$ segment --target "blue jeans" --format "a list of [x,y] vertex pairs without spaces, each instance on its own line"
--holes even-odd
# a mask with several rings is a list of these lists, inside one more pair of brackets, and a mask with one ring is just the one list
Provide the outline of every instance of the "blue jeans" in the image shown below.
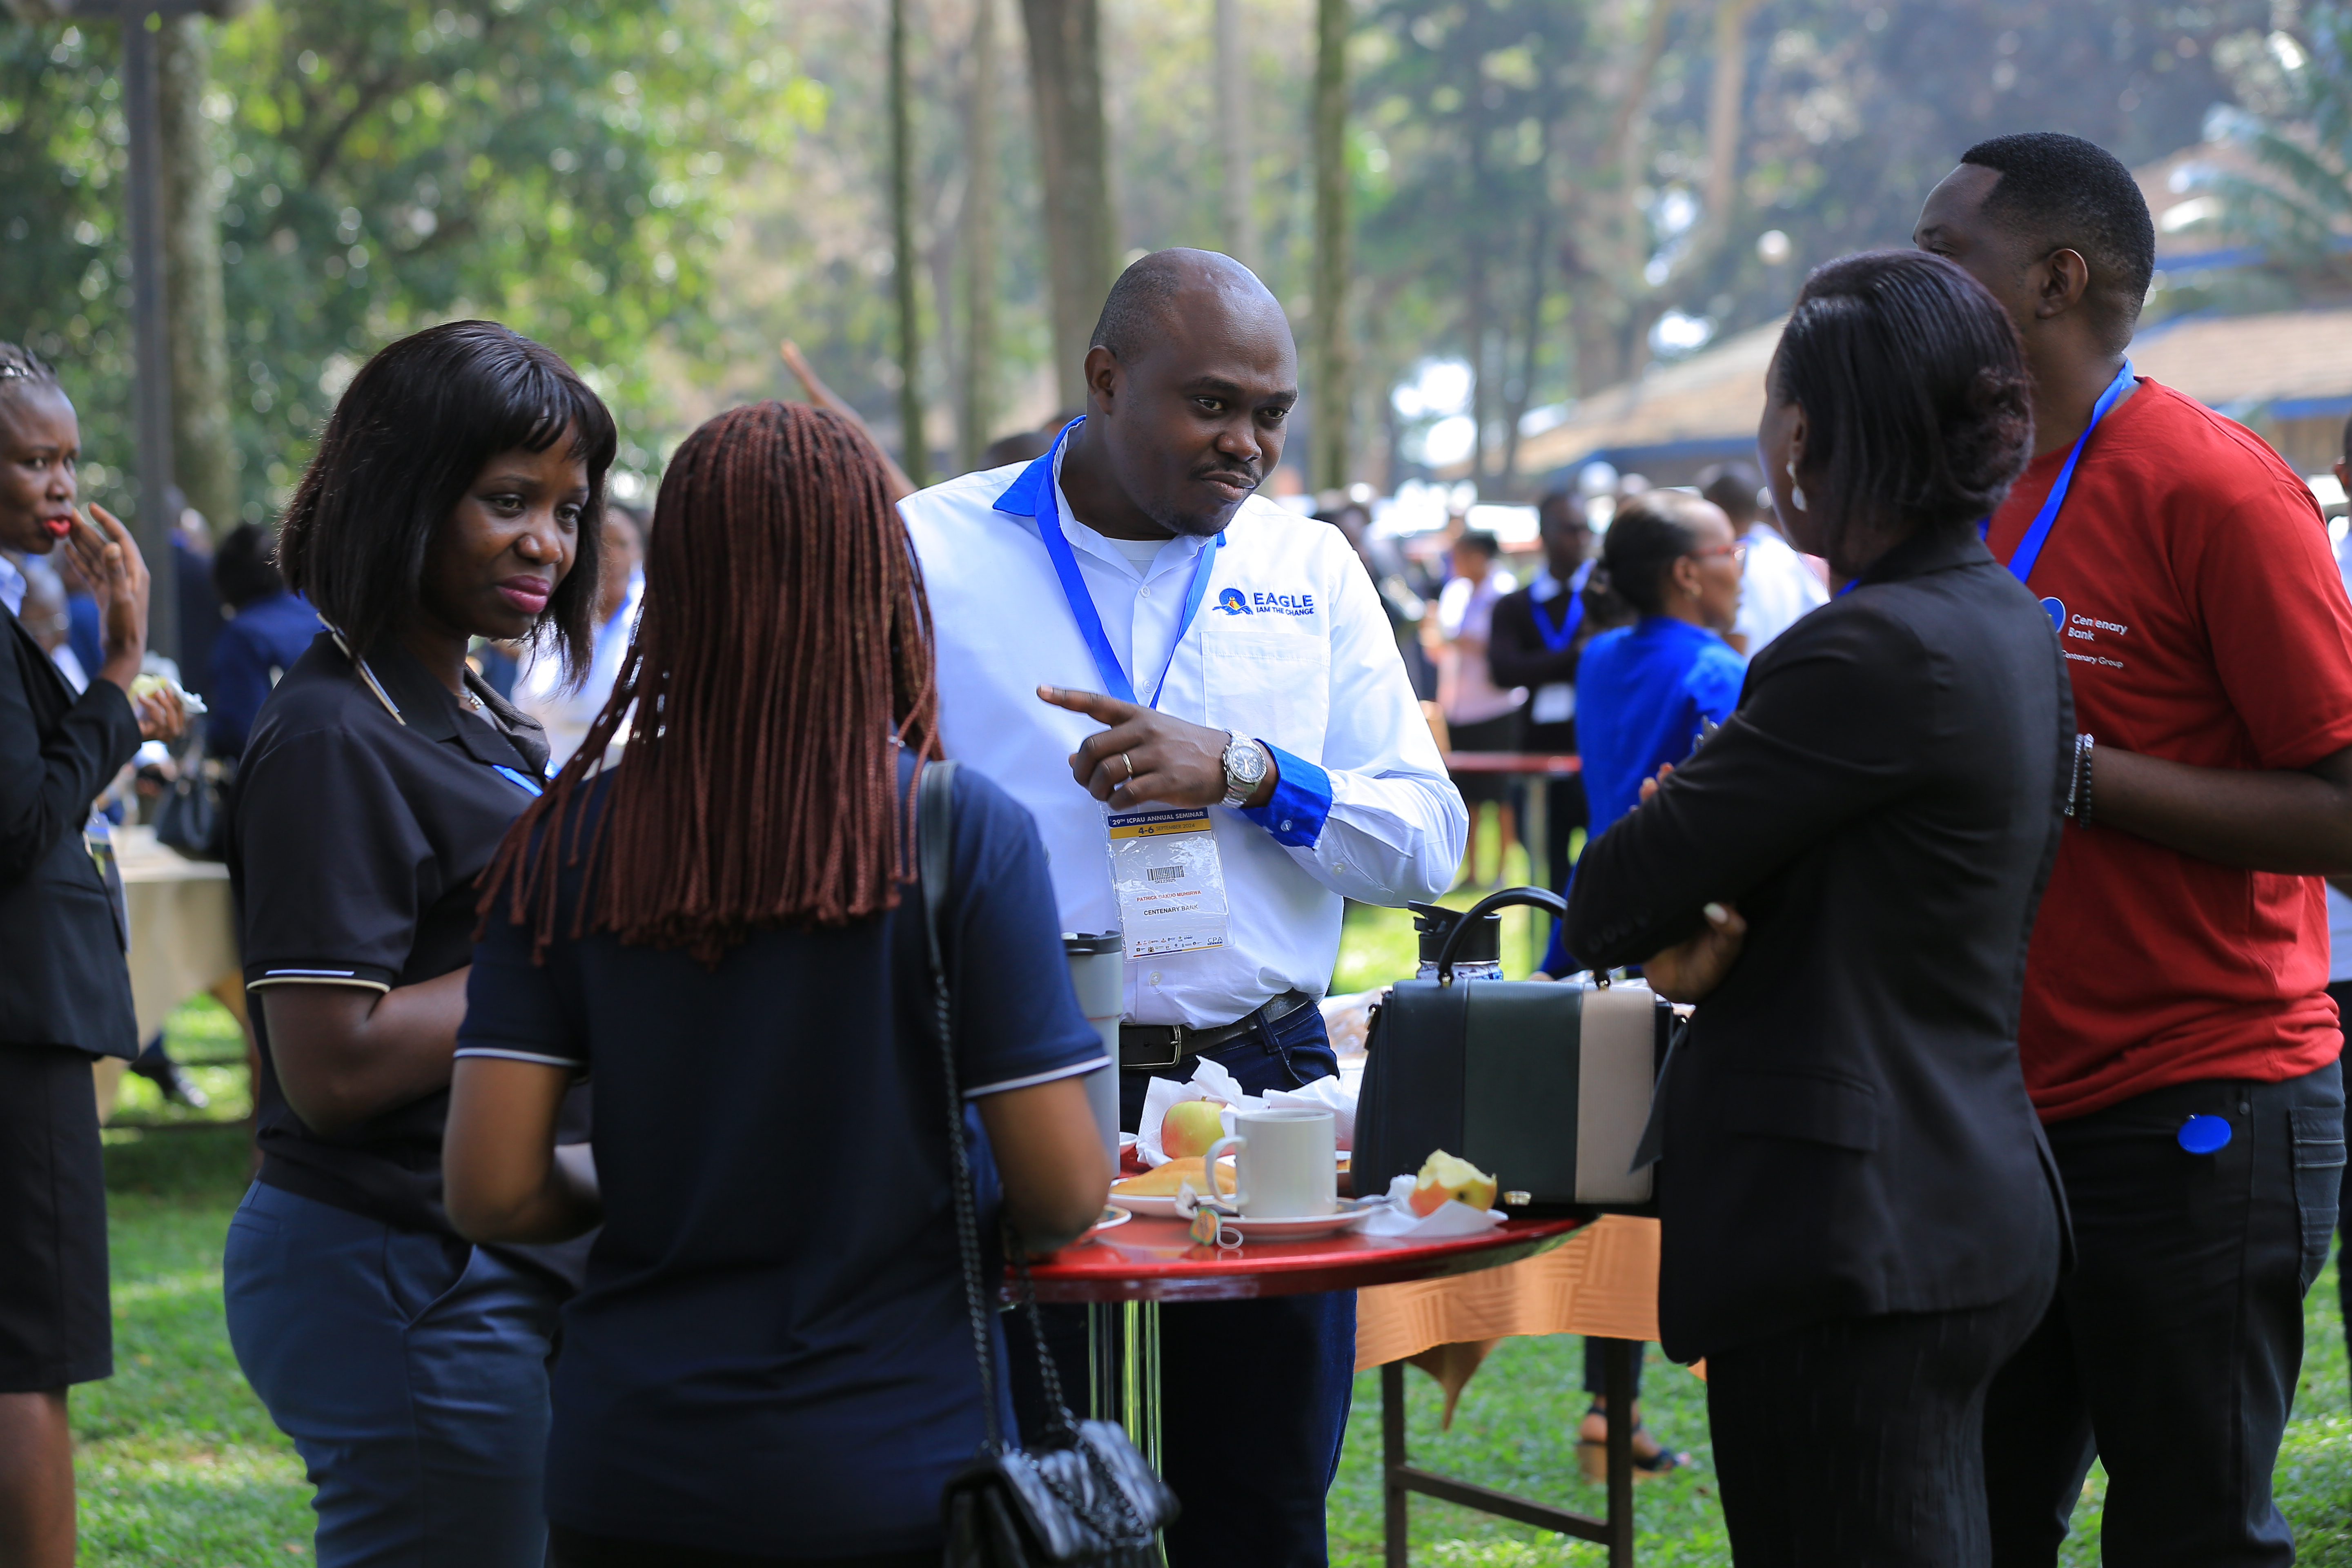
[[[1324,1510],[1345,1436],[1354,1375],[1356,1299],[1352,1291],[1167,1306],[1161,1311],[1162,1472],[1182,1504],[1183,1515],[1166,1535],[1170,1568],[1323,1568],[1328,1560]],[[1229,1070],[1247,1093],[1293,1088],[1338,1072],[1319,1009],[1309,1005],[1207,1055]],[[1122,1125],[1134,1128],[1150,1073],[1122,1073]]]
[[224,1258],[227,1326],[239,1365],[280,1429],[295,1441],[315,1489],[317,1563],[331,1568],[541,1568],[546,1547],[541,1486],[550,1415],[547,1371],[563,1287],[533,1268],[440,1234],[404,1229],[257,1183],[232,1218]]

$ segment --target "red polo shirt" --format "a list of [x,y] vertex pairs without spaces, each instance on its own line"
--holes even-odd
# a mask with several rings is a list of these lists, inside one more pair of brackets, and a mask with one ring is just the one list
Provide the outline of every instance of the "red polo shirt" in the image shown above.
[[[2107,746],[2208,767],[2297,770],[2352,744],[2352,612],[2309,489],[2261,438],[2184,395],[2145,378],[2093,433],[2029,584],[2059,621],[2080,727]],[[2319,879],[2241,870],[2195,858],[2096,822],[2085,830],[2068,825],[2032,937],[2019,1037],[2027,1086],[2045,1121],[2079,1116],[2166,1085],[2209,1079],[2285,1079],[2325,1067],[2341,1049],[2336,1005],[2325,994],[2330,944]],[[2034,461],[1994,518],[1988,542],[2005,562],[2049,492],[2066,455],[2062,448]]]

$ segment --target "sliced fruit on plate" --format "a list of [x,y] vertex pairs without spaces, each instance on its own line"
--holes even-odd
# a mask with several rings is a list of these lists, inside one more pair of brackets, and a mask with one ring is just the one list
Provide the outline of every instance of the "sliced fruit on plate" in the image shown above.
[[1493,1206],[1498,1190],[1496,1177],[1482,1173],[1468,1162],[1441,1150],[1433,1152],[1420,1170],[1409,1201],[1412,1212],[1423,1216],[1434,1213],[1447,1201],[1459,1201],[1483,1213]]

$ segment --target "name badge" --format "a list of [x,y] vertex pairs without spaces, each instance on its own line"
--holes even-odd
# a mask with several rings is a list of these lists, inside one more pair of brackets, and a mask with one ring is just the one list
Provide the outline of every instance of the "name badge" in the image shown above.
[[1110,869],[1129,959],[1225,946],[1229,909],[1219,853],[1208,809],[1171,807],[1108,814],[1108,822]]
[[1575,689],[1573,685],[1564,682],[1549,684],[1537,689],[1532,700],[1529,717],[1533,722],[1543,724],[1566,722],[1575,716]]

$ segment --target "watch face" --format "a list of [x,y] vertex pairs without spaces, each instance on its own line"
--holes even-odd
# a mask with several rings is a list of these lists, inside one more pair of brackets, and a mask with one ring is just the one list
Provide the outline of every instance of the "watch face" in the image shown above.
[[1227,771],[1237,779],[1255,784],[1262,779],[1265,771],[1265,759],[1263,752],[1254,745],[1236,744],[1228,752]]

